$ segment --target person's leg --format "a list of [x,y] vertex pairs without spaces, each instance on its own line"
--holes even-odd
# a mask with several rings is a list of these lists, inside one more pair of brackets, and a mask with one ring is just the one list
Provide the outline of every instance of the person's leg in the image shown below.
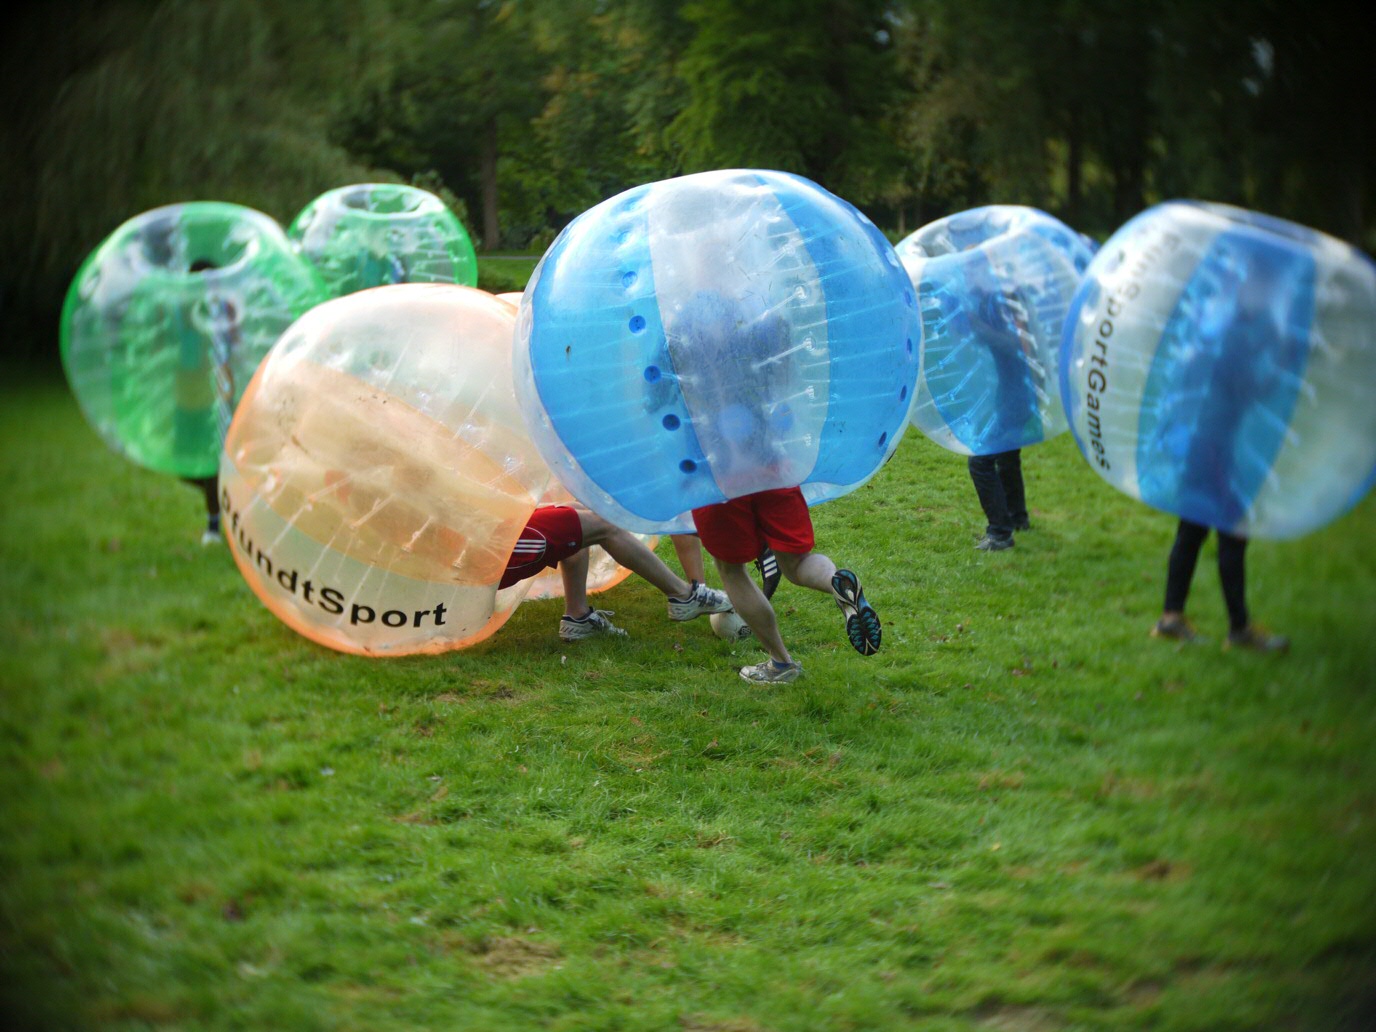
[[1245,563],[1246,539],[1219,530],[1216,535],[1218,548],[1217,562],[1222,591],[1229,620],[1230,633],[1240,632],[1249,626],[1249,616],[1245,599]]
[[775,551],[775,555],[781,572],[786,579],[795,584],[828,594],[832,594],[832,579],[838,568],[827,555],[813,551],[801,555],[792,553]]
[[1025,487],[1021,467],[1021,456],[1019,448],[995,456],[998,475],[1005,496],[1006,506],[1013,530],[1031,529],[1025,499]]
[[769,602],[749,574],[747,564],[730,563],[717,559],[715,564],[727,595],[739,616],[744,620],[774,662],[781,664],[792,664],[792,658],[781,637],[775,612]]
[[685,578],[691,582],[706,583],[705,565],[700,538],[694,534],[674,534],[670,539]]
[[1169,557],[1162,616],[1152,628],[1152,635],[1188,641],[1195,639],[1196,635],[1184,616],[1185,607],[1200,551],[1209,531],[1206,526],[1180,519]]
[[863,655],[870,655],[879,650],[882,638],[881,624],[877,614],[864,595],[857,576],[850,570],[839,569],[828,556],[814,551],[803,554],[775,551],[782,574],[793,583],[832,595],[844,615],[847,637],[854,648]]
[[1245,600],[1245,555],[1248,539],[1218,531],[1218,568],[1229,619],[1228,646],[1246,648],[1261,652],[1287,652],[1289,645],[1289,638],[1271,634],[1251,623]]
[[577,508],[582,527],[584,546],[598,544],[618,563],[644,579],[666,595],[672,597],[684,597],[691,591],[691,585],[677,575],[637,537],[607,521],[589,510]]
[[612,624],[609,618],[611,612],[594,609],[587,600],[587,581],[590,564],[590,553],[587,547],[560,561],[558,567],[564,591],[565,610],[559,626],[559,635],[562,641],[572,642],[599,635],[626,636],[626,631]]
[[1169,557],[1163,612],[1167,615],[1183,616],[1188,595],[1200,552],[1208,533],[1208,527],[1181,519]]
[[575,508],[582,526],[584,546],[598,544],[618,563],[640,576],[668,597],[670,618],[679,622],[710,613],[730,611],[731,605],[728,596],[699,582],[693,585],[679,577],[652,551],[634,535],[610,523],[590,510]]
[[982,550],[997,550],[1008,547],[1012,544],[1013,526],[1003,485],[999,477],[995,456],[977,455],[968,458],[968,469],[987,522],[985,534],[977,546]]
[[575,620],[584,617],[592,610],[587,598],[587,580],[590,563],[590,550],[585,547],[574,555],[561,561],[557,566],[562,582],[565,606],[564,615]]
[[220,502],[217,476],[199,478],[185,478],[187,483],[200,490],[203,495],[207,518],[206,526],[203,532],[202,543],[209,544],[218,541],[221,535],[220,518]]

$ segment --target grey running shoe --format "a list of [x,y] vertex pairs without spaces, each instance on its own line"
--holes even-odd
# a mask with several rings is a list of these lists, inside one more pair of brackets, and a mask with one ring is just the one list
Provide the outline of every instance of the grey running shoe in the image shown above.
[[795,681],[802,675],[802,666],[795,662],[783,667],[776,666],[772,660],[767,659],[762,663],[741,668],[739,672],[742,679],[754,683],[787,683]]
[[832,590],[838,606],[844,614],[847,637],[854,648],[862,655],[871,655],[879,650],[882,636],[880,621],[875,611],[866,600],[855,573],[845,569],[838,569],[832,579]]
[[1012,536],[1004,537],[996,537],[986,533],[975,546],[975,550],[988,551],[997,551],[1009,549],[1014,547],[1014,540]]
[[695,581],[687,598],[669,598],[667,603],[669,619],[673,621],[687,621],[703,615],[730,611],[733,607],[725,592]]
[[570,642],[601,635],[626,636],[627,632],[611,623],[608,618],[614,614],[613,612],[593,609],[586,616],[579,618],[564,617],[560,619],[559,632],[560,639],[566,642]]
[[1224,649],[1241,648],[1263,653],[1287,653],[1290,645],[1289,639],[1283,636],[1271,634],[1252,624],[1240,631],[1229,632]]

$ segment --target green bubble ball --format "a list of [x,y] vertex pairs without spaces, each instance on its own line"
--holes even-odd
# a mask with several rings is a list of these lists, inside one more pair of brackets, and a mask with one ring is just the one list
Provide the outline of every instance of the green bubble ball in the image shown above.
[[69,384],[86,418],[110,447],[149,469],[191,479],[216,475],[223,437],[239,399],[260,362],[285,329],[302,313],[329,297],[317,271],[293,249],[282,227],[269,216],[247,207],[223,202],[191,202],[166,206],[138,215],[121,225],[85,259],[67,292],[60,325],[60,354]]
[[440,198],[422,189],[401,184],[357,184],[328,191],[309,203],[289,225],[288,234],[301,252],[317,267],[333,297],[337,297],[372,287],[401,283],[451,283],[475,287],[478,279],[476,253],[466,228]]

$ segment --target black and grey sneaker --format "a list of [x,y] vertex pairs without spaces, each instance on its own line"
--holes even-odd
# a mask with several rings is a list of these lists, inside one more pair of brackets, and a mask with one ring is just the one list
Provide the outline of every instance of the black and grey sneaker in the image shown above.
[[1289,651],[1290,641],[1285,636],[1271,634],[1253,624],[1239,631],[1231,631],[1228,635],[1224,649],[1241,648],[1263,653],[1276,653],[1283,654]]
[[845,569],[838,569],[832,579],[832,590],[838,606],[844,614],[847,637],[854,648],[862,655],[871,655],[879,650],[882,635],[879,617],[866,600],[855,573]]
[[762,589],[766,599],[771,599],[780,581],[780,573],[777,558],[770,548],[766,547],[760,556],[753,562],[761,577]]
[[987,551],[997,551],[1009,549],[1014,547],[1014,540],[1011,534],[1006,537],[999,537],[986,533],[974,546],[976,550]]
[[585,617],[575,618],[565,616],[560,619],[559,633],[560,639],[566,642],[571,642],[601,635],[626,636],[627,632],[611,623],[609,618],[614,612],[592,609]]
[[1197,632],[1192,624],[1183,616],[1172,615],[1167,617],[1163,615],[1153,626],[1149,632],[1151,637],[1175,641],[1186,644],[1202,642],[1206,640]]
[[669,598],[667,602],[669,619],[673,621],[687,621],[703,615],[731,611],[734,607],[724,591],[713,589],[699,582],[693,581],[689,595],[684,598]]

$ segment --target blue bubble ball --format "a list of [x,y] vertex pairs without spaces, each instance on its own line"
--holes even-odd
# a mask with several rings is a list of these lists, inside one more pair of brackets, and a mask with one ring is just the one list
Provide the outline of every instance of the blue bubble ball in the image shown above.
[[959,454],[995,454],[1032,445],[1065,431],[1066,422],[1060,398],[1057,364],[1062,327],[1072,297],[1094,253],[1092,242],[1043,211],[1024,206],[992,205],[961,212],[931,223],[901,241],[896,249],[917,293],[922,325],[922,371],[912,412],[912,423],[932,440]]
[[1077,294],[1065,328],[1061,362],[1062,392],[1074,437],[1093,470],[1124,493],[1185,519],[1248,537],[1292,538],[1321,527],[1354,506],[1376,481],[1376,409],[1370,398],[1376,375],[1376,268],[1369,256],[1331,237],[1286,221],[1220,204],[1174,201],[1148,209],[1118,230],[1096,255]]
[[856,208],[802,177],[774,171],[725,169],[640,186],[593,207],[571,223],[544,255],[521,300],[514,360],[518,396],[536,442],[559,480],[584,503],[617,525],[645,534],[692,530],[690,509],[773,488],[801,485],[810,504],[837,498],[863,484],[891,455],[905,426],[918,370],[916,300],[892,246]]

